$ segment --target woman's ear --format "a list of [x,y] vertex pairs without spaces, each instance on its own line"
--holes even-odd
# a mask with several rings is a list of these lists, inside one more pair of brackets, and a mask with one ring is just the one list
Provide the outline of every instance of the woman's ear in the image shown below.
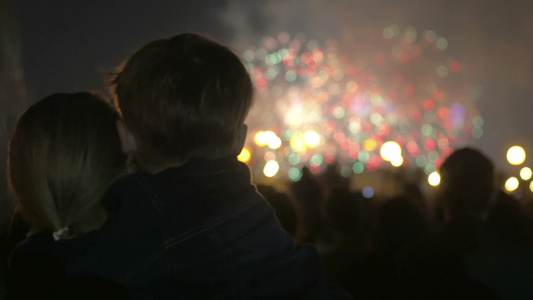
[[127,155],[134,154],[137,150],[137,145],[133,134],[126,125],[123,120],[120,119],[116,121],[116,126],[121,145],[122,152]]

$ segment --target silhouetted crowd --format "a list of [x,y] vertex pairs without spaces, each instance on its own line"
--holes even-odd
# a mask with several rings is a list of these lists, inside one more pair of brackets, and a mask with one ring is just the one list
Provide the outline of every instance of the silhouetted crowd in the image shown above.
[[274,208],[283,227],[294,236],[297,244],[313,244],[319,252],[329,282],[340,286],[350,292],[354,299],[529,299],[533,296],[533,203],[531,198],[520,201],[513,196],[497,189],[494,183],[493,164],[482,154],[475,149],[464,148],[454,152],[441,167],[441,179],[431,206],[416,183],[403,181],[401,192],[391,197],[365,197],[361,191],[352,191],[347,178],[342,177],[332,164],[324,174],[313,175],[306,167],[302,171],[302,179],[291,184],[287,192],[278,192],[271,186],[261,185],[257,188]]

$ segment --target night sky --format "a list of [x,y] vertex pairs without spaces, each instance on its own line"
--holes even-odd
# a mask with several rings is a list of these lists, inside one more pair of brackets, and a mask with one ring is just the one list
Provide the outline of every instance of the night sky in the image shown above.
[[421,30],[432,30],[447,38],[449,45],[447,52],[471,67],[473,79],[484,87],[484,94],[476,104],[485,121],[484,136],[472,143],[491,156],[498,165],[505,168],[505,152],[511,145],[520,144],[533,155],[532,131],[533,127],[533,1],[475,0],[452,1],[442,0],[418,0],[398,1],[388,0],[328,1],[308,0],[280,1],[210,0],[182,1],[159,0],[145,1],[120,1],[102,0],[80,1],[25,1],[17,2],[23,52],[23,65],[26,84],[35,101],[55,92],[70,92],[82,90],[104,90],[102,72],[118,65],[142,45],[152,40],[188,31],[207,34],[239,50],[269,34],[275,35],[280,31],[303,32],[318,39],[332,37],[340,40],[347,34],[373,28],[379,30],[392,24],[411,25]]

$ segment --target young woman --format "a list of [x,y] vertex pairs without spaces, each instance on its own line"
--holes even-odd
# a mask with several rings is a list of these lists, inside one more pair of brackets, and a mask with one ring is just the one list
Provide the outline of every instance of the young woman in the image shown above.
[[[74,93],[72,94],[55,94],[45,98],[32,106],[20,117],[10,143],[8,157],[8,184],[14,200],[15,208],[30,227],[27,240],[19,245],[13,252],[11,263],[12,278],[11,291],[21,297],[21,293],[32,293],[36,290],[49,290],[64,294],[66,290],[74,291],[81,286],[97,285],[95,280],[79,282],[79,278],[73,279],[67,276],[68,272],[63,269],[63,260],[69,256],[53,257],[60,251],[80,251],[75,249],[61,250],[61,240],[74,238],[100,228],[107,219],[106,209],[101,200],[104,193],[111,183],[126,173],[126,157],[122,152],[116,128],[118,114],[111,106],[98,96],[88,93]],[[44,274],[27,270],[41,268]]]

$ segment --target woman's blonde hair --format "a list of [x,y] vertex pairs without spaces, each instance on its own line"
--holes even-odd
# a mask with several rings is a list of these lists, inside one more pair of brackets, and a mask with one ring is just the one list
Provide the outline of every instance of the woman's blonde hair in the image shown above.
[[74,93],[72,94],[54,94],[43,99],[32,106],[20,117],[9,145],[8,162],[8,184],[16,205],[24,218],[35,230],[61,231],[63,238],[68,238],[100,227],[106,219],[106,213],[101,200],[103,194],[113,181],[125,172],[126,158],[122,151],[115,125],[119,117],[116,111],[100,97],[89,93]]

